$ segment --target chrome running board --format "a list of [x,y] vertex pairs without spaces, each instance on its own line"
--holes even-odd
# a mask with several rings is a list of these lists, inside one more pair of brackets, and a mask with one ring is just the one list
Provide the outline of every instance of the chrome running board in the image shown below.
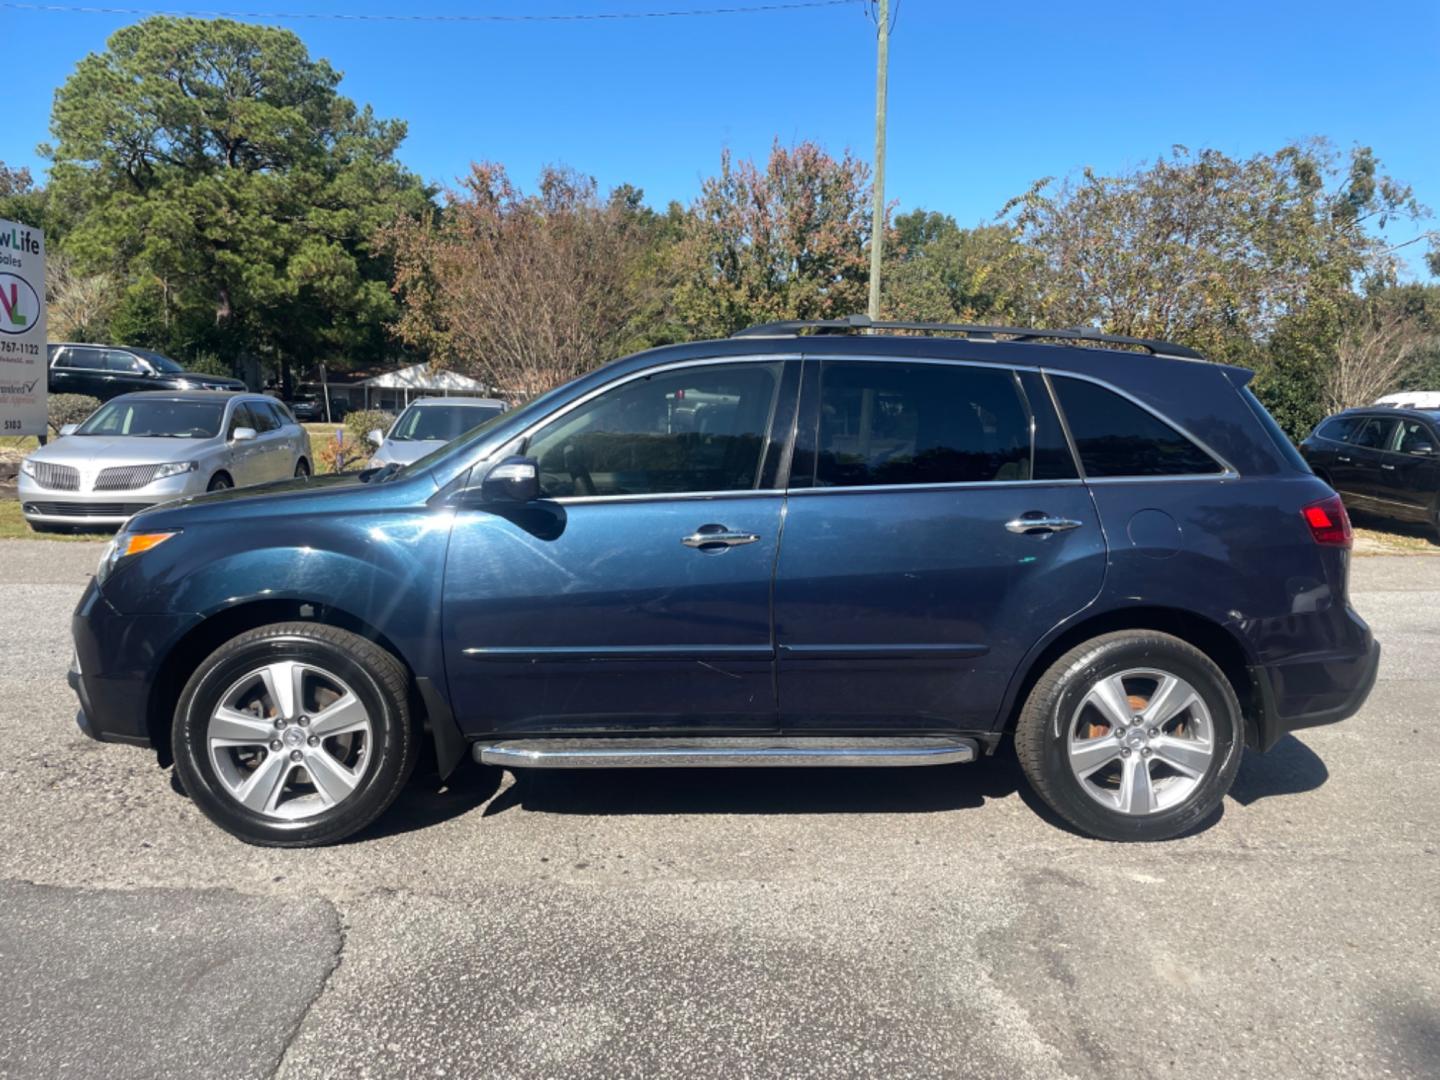
[[972,762],[979,754],[975,739],[952,737],[805,738],[801,737],[756,736],[721,738],[552,738],[512,739],[491,743],[476,743],[473,748],[474,759],[487,765],[542,768],[831,767],[918,766]]

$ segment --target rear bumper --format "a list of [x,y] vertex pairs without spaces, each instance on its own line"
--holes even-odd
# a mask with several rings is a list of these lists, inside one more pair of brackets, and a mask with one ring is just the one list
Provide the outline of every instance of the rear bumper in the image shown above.
[[1308,657],[1284,663],[1252,667],[1251,672],[1257,691],[1256,741],[1258,750],[1269,750],[1283,735],[1297,730],[1339,722],[1352,716],[1362,708],[1376,682],[1381,654],[1380,643],[1370,637],[1361,652]]

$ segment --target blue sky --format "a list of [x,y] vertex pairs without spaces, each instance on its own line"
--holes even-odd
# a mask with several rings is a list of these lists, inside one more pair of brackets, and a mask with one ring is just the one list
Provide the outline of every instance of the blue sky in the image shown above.
[[[1036,178],[1092,166],[1103,172],[1151,160],[1176,142],[1245,156],[1309,135],[1327,135],[1342,149],[1371,144],[1393,176],[1413,185],[1421,200],[1440,211],[1440,3],[1259,0],[1182,4],[1164,0],[977,4],[946,0],[901,0],[892,44],[887,195],[905,209],[921,206],[952,212],[963,224],[987,219]],[[727,145],[739,156],[763,156],[776,136],[786,143],[808,138],[870,158],[873,138],[874,34],[859,5],[777,13],[581,23],[467,24],[279,20],[345,74],[342,92],[410,125],[401,158],[428,179],[448,185],[475,159],[499,160],[527,186],[544,163],[569,163],[607,186],[627,180],[644,188],[651,204],[691,199]],[[46,138],[51,94],[84,54],[103,48],[107,34],[139,16],[49,13],[0,8],[0,41],[5,41],[8,97],[0,160],[40,167],[33,147]],[[211,0],[194,6],[295,12],[456,13],[570,13],[750,5],[764,0],[335,0]],[[1419,231],[1403,224],[1391,232],[1397,242]]]

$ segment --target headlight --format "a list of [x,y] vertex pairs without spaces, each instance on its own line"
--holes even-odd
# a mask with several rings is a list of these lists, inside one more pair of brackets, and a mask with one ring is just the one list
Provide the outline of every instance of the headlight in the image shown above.
[[21,460],[20,468],[23,473],[33,478],[37,475],[35,466],[28,457]]
[[102,584],[119,562],[126,557],[137,555],[154,548],[178,534],[178,530],[173,531],[140,533],[119,533],[104,547],[96,572],[96,580]]
[[198,470],[198,462],[194,461],[161,464],[157,466],[151,481],[158,480]]

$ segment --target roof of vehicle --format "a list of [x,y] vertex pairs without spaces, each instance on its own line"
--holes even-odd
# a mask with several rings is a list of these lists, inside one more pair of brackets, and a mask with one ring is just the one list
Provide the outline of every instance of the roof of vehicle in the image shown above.
[[428,396],[411,401],[409,407],[430,407],[448,405],[479,406],[502,409],[506,407],[506,402],[496,399],[451,395],[453,396]]
[[1381,404],[1351,407],[1326,419],[1333,419],[1341,417],[1350,417],[1371,416],[1385,418],[1410,416],[1424,419],[1433,422],[1440,422],[1440,409],[1432,408],[1415,408]]
[[1206,360],[1203,355],[1192,348],[1163,340],[1112,334],[1086,327],[1054,329],[1030,328],[995,325],[875,320],[866,315],[858,314],[838,319],[780,321],[751,326],[731,336],[739,338],[793,337],[808,333],[812,335],[851,335],[878,330],[898,331],[929,336],[938,334],[963,335],[966,340],[991,341],[1004,340],[1021,343],[1056,341],[1141,349],[1153,355],[1186,360]]
[[175,401],[227,401],[240,399],[266,401],[275,400],[269,396],[247,391],[236,391],[224,389],[194,389],[184,390],[138,391],[121,394],[109,399],[109,401],[141,399]]

